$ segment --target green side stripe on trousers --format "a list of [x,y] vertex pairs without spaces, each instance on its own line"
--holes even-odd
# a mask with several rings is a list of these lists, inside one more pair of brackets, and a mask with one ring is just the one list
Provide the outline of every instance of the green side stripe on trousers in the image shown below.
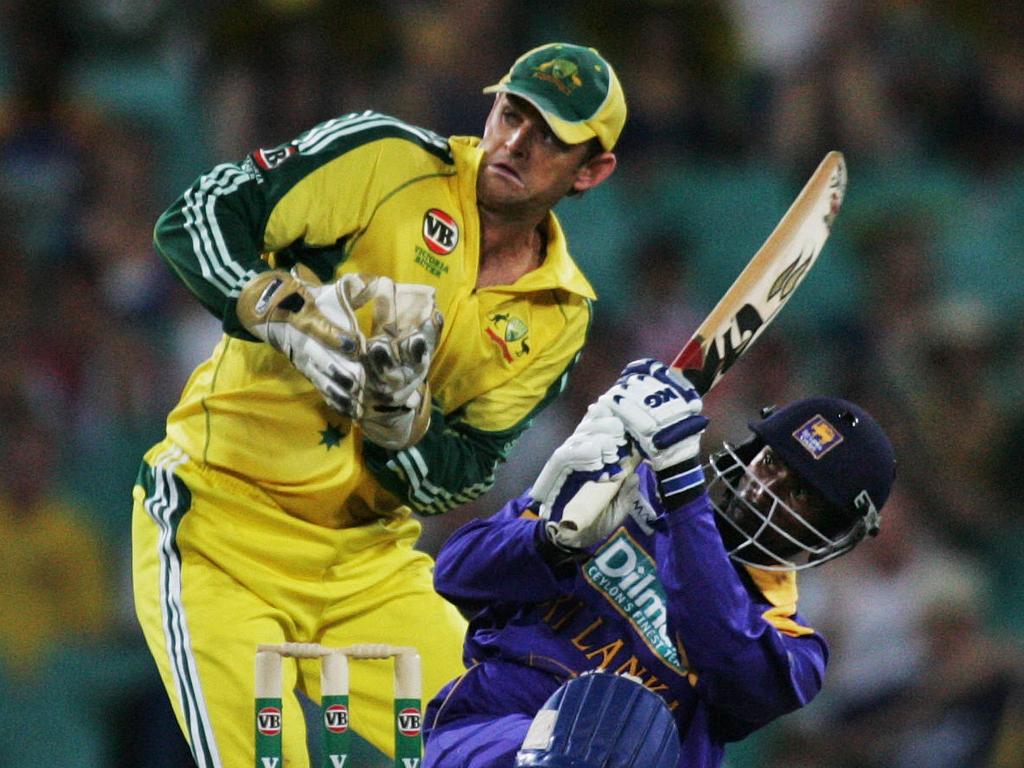
[[140,471],[138,481],[145,491],[144,509],[159,527],[158,554],[160,566],[160,581],[161,607],[169,664],[176,685],[194,759],[200,768],[222,768],[193,657],[187,621],[181,598],[182,561],[177,542],[177,532],[182,518],[191,506],[191,495],[185,484],[173,472],[189,459],[179,448],[172,448],[158,456],[152,467],[144,464]]

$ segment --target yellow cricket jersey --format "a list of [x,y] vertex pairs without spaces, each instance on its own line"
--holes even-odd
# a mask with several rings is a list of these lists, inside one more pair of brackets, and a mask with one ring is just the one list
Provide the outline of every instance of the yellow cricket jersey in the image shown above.
[[[590,319],[592,288],[571,259],[557,218],[550,214],[544,263],[512,284],[476,290],[480,229],[475,190],[481,152],[476,138],[440,136],[380,114],[365,112],[331,120],[276,148],[254,152],[241,163],[219,165],[203,176],[160,218],[155,231],[156,248],[198,299],[221,319],[226,333],[210,358],[194,371],[167,423],[168,436],[196,461],[244,479],[287,511],[309,521],[333,527],[350,526],[384,516],[442,512],[478,496],[493,484],[493,473],[535,414],[560,392],[584,342]],[[241,287],[259,271],[303,263],[325,281],[350,271],[389,276],[396,281],[432,285],[445,323],[429,376],[434,403],[430,429],[417,445],[399,452],[388,451],[363,440],[359,428],[328,407],[314,388],[283,355],[249,335],[238,322],[234,306]]]

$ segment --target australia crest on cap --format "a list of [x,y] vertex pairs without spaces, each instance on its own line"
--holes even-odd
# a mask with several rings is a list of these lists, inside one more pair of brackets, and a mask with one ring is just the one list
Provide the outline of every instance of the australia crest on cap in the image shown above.
[[566,95],[570,95],[575,89],[583,85],[579,68],[575,62],[564,58],[554,58],[533,68],[533,77],[548,81]]

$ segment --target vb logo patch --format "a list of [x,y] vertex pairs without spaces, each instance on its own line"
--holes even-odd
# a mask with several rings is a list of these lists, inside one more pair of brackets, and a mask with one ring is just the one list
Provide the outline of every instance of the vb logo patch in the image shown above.
[[253,152],[251,156],[253,160],[258,166],[264,170],[270,170],[279,166],[286,160],[297,152],[296,147],[289,145],[285,145],[270,149],[260,149]]
[[257,726],[259,733],[265,736],[278,736],[281,732],[281,711],[279,707],[275,706],[264,706],[258,710],[256,717],[257,722]]
[[421,728],[421,715],[419,709],[412,707],[404,707],[396,714],[396,725],[398,730],[403,736],[410,737],[419,736]]
[[843,435],[829,422],[819,414],[810,419],[792,433],[797,442],[817,461],[838,445],[843,442]]
[[500,348],[502,355],[506,362],[511,363],[516,358],[528,354],[530,350],[528,339],[529,330],[525,321],[513,315],[506,313],[494,313],[488,316],[489,325],[485,330],[486,335]]
[[349,726],[349,719],[348,708],[345,704],[339,703],[329,705],[323,711],[324,725],[327,730],[332,733],[338,734],[346,732]]
[[430,251],[438,255],[447,255],[455,249],[459,241],[459,228],[456,222],[450,215],[439,209],[434,208],[427,211],[424,217],[422,233],[424,241]]

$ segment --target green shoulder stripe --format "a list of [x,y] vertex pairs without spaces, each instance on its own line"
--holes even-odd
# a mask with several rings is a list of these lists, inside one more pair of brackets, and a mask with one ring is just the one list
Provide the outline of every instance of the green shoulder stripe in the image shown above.
[[394,138],[408,141],[448,165],[455,165],[447,140],[428,130],[410,125],[390,116],[368,111],[357,114],[352,114],[326,121],[287,143],[271,149],[263,149],[253,152],[241,166],[250,172],[265,198],[260,213],[260,234],[276,204],[307,176],[338,157],[366,145],[383,139]]
[[309,174],[338,157],[365,145],[384,139],[393,138],[407,141],[451,166],[454,162],[447,140],[428,130],[408,124],[390,116],[368,111],[329,120],[307,131],[288,143],[268,150],[257,150],[250,157],[260,175],[269,183],[271,199],[268,211],[293,187]]

